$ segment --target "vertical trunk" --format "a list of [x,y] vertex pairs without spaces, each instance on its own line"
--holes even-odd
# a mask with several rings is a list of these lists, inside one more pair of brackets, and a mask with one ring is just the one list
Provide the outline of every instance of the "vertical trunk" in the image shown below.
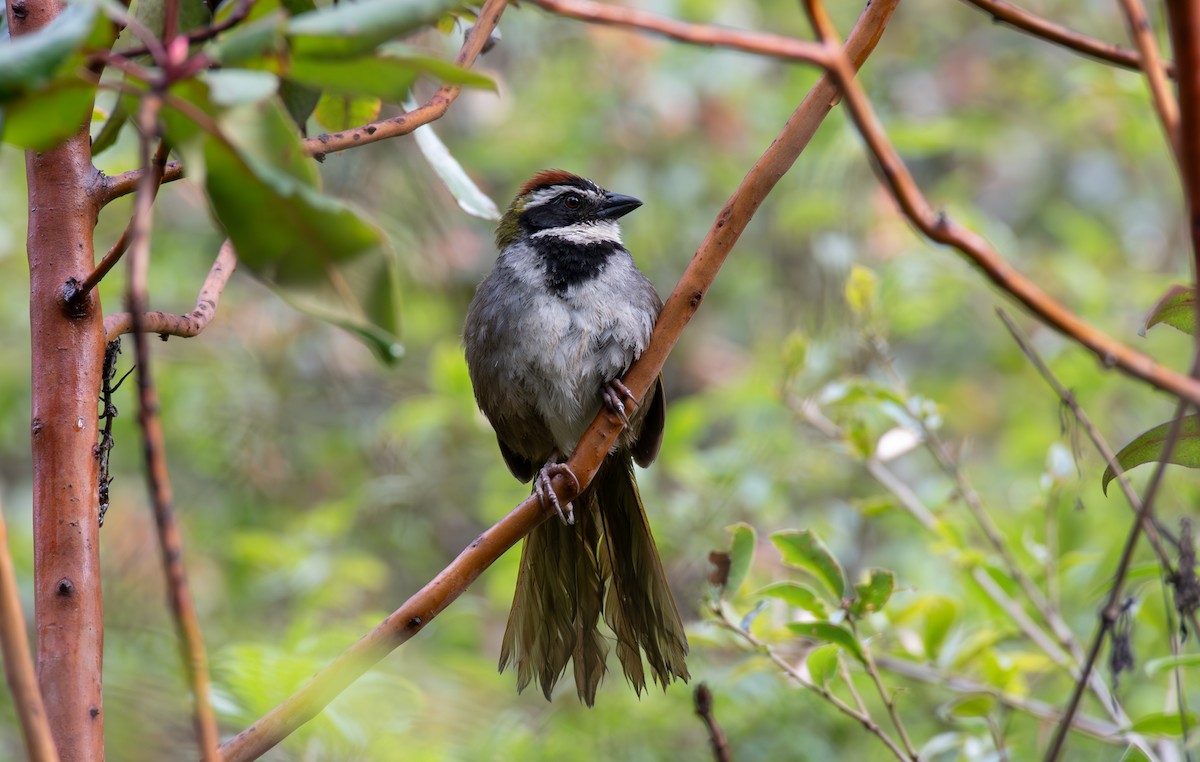
[[[31,283],[30,304],[31,326],[33,506],[35,567],[35,605],[38,674],[50,724],[62,759],[92,762],[103,759],[103,717],[101,711],[101,671],[103,635],[98,536],[97,411],[104,347],[99,299],[93,292],[77,310],[66,310],[61,289],[68,278],[84,279],[93,266],[92,237],[97,211],[94,192],[99,177],[91,162],[90,141],[84,125],[79,133],[54,150],[26,155],[29,201],[28,257]],[[62,5],[52,0],[9,0],[9,25],[14,36],[41,28],[60,12]]]

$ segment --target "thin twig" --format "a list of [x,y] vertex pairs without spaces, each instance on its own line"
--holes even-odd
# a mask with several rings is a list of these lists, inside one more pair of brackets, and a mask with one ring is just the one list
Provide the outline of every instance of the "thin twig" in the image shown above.
[[[222,245],[211,269],[199,292],[195,308],[190,312],[181,315],[156,311],[143,312],[140,324],[142,331],[162,336],[193,337],[202,332],[215,316],[222,293],[237,265],[237,260],[231,242],[227,239]],[[135,330],[133,317],[128,311],[105,316],[104,323],[106,341]]]
[[[998,287],[1020,302],[1045,323],[1095,354],[1105,367],[1117,367],[1125,373],[1181,398],[1200,404],[1200,381],[1165,367],[1146,355],[1119,342],[1087,323],[1006,262],[988,242],[976,233],[956,223],[943,213],[934,212],[884,132],[866,95],[845,58],[839,54],[836,31],[826,22],[820,25],[822,38],[829,47],[834,60],[830,71],[842,89],[848,109],[857,128],[877,162],[884,182],[905,215],[930,240],[956,248]],[[806,0],[806,6],[812,8],[812,0]],[[1200,214],[1195,223],[1200,226]]]
[[532,3],[554,14],[587,22],[615,26],[664,36],[674,40],[696,45],[728,48],[790,61],[813,63],[824,66],[828,57],[821,45],[780,35],[689,23],[628,7],[601,3],[590,0],[531,0]]
[[[411,637],[459,596],[490,564],[553,513],[532,495],[467,547],[454,561],[391,615],[289,697],[221,748],[225,762],[239,762],[256,759],[314,716],[364,672]],[[790,168],[832,106],[837,91],[828,77],[821,77],[779,135],[747,175],[720,213],[660,314],[651,342],[623,379],[635,399],[641,399],[660,372],[667,357],[737,239],[776,182]],[[620,422],[601,411],[580,440],[568,464],[584,489],[614,444],[621,429]],[[872,0],[847,41],[848,56],[860,66],[873,49],[899,0]],[[575,496],[565,477],[556,477],[552,485],[562,502]]]
[[1182,399],[1177,406],[1172,425],[1163,448],[1162,459],[1158,462],[1148,485],[1133,526],[1128,533],[1114,576],[1107,601],[1101,611],[1100,622],[1081,668],[1081,672],[1064,713],[1064,717],[1057,727],[1045,757],[1046,762],[1057,762],[1065,746],[1065,741],[1070,722],[1078,710],[1085,684],[1093,673],[1094,667],[1105,638],[1111,630],[1121,612],[1121,600],[1125,579],[1132,562],[1133,554],[1144,527],[1150,524],[1155,498],[1165,473],[1165,467],[1176,444],[1182,427],[1183,417],[1191,403]]
[[[919,755],[912,743],[904,723],[899,715],[894,696],[883,683],[882,678],[869,648],[863,648],[864,664],[866,672],[871,678],[878,694],[885,707],[892,722],[909,757],[915,762]],[[856,639],[860,639],[857,624],[853,618],[849,618],[849,624]]]
[[6,677],[15,710],[19,719],[28,757],[31,762],[58,762],[59,758],[50,727],[29,648],[29,641],[12,559],[9,552],[6,525],[0,507],[0,644]]
[[[1004,0],[963,0],[968,3],[991,15],[995,21],[1007,24],[1019,30],[1087,56],[1129,69],[1138,70],[1142,68],[1142,60],[1138,52],[1092,38],[1050,21]],[[1174,64],[1167,62],[1162,68],[1168,76],[1175,76]]]
[[785,675],[797,683],[815,693],[843,714],[859,723],[882,742],[895,757],[903,762],[912,762],[916,758],[908,756],[900,746],[873,718],[866,709],[852,682],[846,676],[844,679],[857,703],[857,708],[848,704],[832,692],[827,685],[812,681],[801,671],[784,659],[768,644],[760,640],[749,631],[729,620],[720,606],[714,606],[712,610],[719,625],[735,634],[775,663]]
[[[242,22],[253,8],[256,0],[240,0],[226,19],[220,22],[191,30],[184,35],[189,43],[202,42],[213,38]],[[132,58],[149,53],[149,49],[145,46],[119,50],[119,55],[128,58]]]
[[1176,160],[1180,162],[1180,141],[1179,108],[1163,67],[1155,34],[1141,0],[1120,0],[1133,39],[1141,55],[1142,68],[1146,76],[1155,110],[1166,134],[1168,144]]
[[[1002,705],[1040,719],[1058,723],[1062,718],[1062,712],[1050,704],[1031,698],[1007,693],[988,683],[964,676],[946,673],[929,666],[881,654],[877,659],[878,666],[887,671],[961,694],[987,694]],[[1128,745],[1130,741],[1119,725],[1083,715],[1078,715],[1072,719],[1071,728],[1106,743]]]
[[693,695],[695,712],[705,724],[709,737],[715,762],[732,762],[727,738],[717,722],[713,712],[713,694],[706,683],[702,682],[696,686]]
[[[997,313],[1016,343],[1047,384],[1051,387],[1062,402],[1067,405],[1075,419],[1082,428],[1108,467],[1113,469],[1116,480],[1132,511],[1135,515],[1141,512],[1142,500],[1135,491],[1113,450],[1072,393],[1064,387],[1045,362],[1024,336],[1009,315],[1002,309],[998,308]],[[1178,542],[1156,517],[1146,529],[1147,537],[1167,576],[1173,574],[1173,561],[1163,545],[1163,539],[1177,546]]]
[[[144,171],[136,196],[125,308],[131,316],[134,339],[138,405],[138,422],[141,428],[147,481],[158,533],[171,612],[174,619],[184,668],[193,694],[195,732],[204,762],[219,762],[219,733],[209,697],[209,680],[205,650],[183,563],[182,540],[173,510],[173,498],[165,452],[157,392],[151,376],[148,341],[142,323],[145,313],[153,200],[157,181],[156,172]],[[151,140],[157,135],[157,114],[162,102],[153,94],[142,101],[138,119],[144,168],[149,169]]]
[[[356,146],[409,134],[419,127],[442,118],[461,92],[460,86],[447,84],[440,87],[428,101],[418,108],[403,114],[335,133],[324,134],[304,140],[304,148],[307,154],[318,158]],[[476,22],[468,31],[462,47],[455,59],[455,65],[468,69],[476,60],[507,6],[508,0],[487,0],[480,12]],[[133,191],[137,185],[141,168],[103,178],[102,206]],[[165,166],[163,182],[172,182],[183,177],[184,168],[180,162],[170,162]]]

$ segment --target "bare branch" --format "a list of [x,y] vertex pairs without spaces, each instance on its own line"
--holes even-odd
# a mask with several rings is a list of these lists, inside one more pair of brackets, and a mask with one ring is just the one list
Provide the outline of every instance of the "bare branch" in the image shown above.
[[1161,62],[1161,58],[1154,32],[1141,0],[1119,0],[1135,43],[1141,55],[1142,67],[1147,79],[1155,109],[1166,134],[1168,145],[1179,162],[1181,146],[1180,142],[1179,109]]
[[[543,508],[539,499],[531,496],[473,542],[432,581],[290,697],[220,748],[227,762],[256,759],[314,716],[365,671],[407,640],[458,597],[489,565],[554,512]],[[635,398],[641,399],[660,371],[666,358],[740,234],[775,183],[790,168],[832,106],[836,91],[830,78],[822,77],[802,102],[781,133],[747,175],[721,212],[661,313],[650,344],[623,379]],[[568,464],[585,489],[620,433],[620,421],[602,411],[582,437]],[[873,49],[899,0],[874,0],[865,10],[847,42],[847,54],[860,66]],[[574,497],[565,477],[556,477],[552,485],[563,503]]]
[[[995,21],[1005,23],[1021,31],[1090,57],[1132,70],[1142,70],[1142,59],[1136,51],[1094,39],[1048,20],[1003,0],[963,0],[992,16]],[[1162,66],[1168,76],[1175,76],[1174,65],[1169,62]]]
[[739,30],[684,22],[628,7],[599,3],[592,0],[531,0],[535,5],[555,14],[587,22],[622,27],[664,36],[678,41],[697,45],[728,48],[793,61],[825,65],[827,57],[822,45],[774,34]]
[[23,611],[11,556],[9,552],[6,525],[0,508],[0,650],[3,654],[5,672],[15,710],[19,719],[29,760],[33,762],[58,762],[59,758],[54,742],[30,652]]
[[[203,331],[215,316],[222,293],[237,265],[237,259],[230,240],[225,240],[211,269],[200,290],[194,310],[183,315],[154,311],[143,312],[140,324],[144,332],[163,336],[194,337]],[[104,319],[105,337],[110,341],[120,335],[134,331],[134,319],[130,312],[111,314]]]
[[158,173],[150,171],[150,143],[157,135],[156,120],[162,101],[150,95],[142,101],[138,117],[144,171],[137,192],[131,230],[126,307],[132,319],[138,396],[138,422],[141,428],[147,481],[158,533],[171,612],[174,619],[185,672],[193,694],[194,708],[193,719],[203,762],[219,762],[219,737],[216,720],[209,699],[210,688],[205,650],[183,563],[182,541],[173,510],[173,497],[167,465],[157,392],[152,379],[148,342],[142,325],[146,304],[153,202],[158,184]]
[[[1055,722],[1060,721],[1063,715],[1061,711],[1051,705],[1035,699],[1006,693],[985,682],[958,675],[948,674],[931,667],[888,656],[879,656],[876,660],[880,667],[887,671],[962,694],[984,694],[992,696],[998,703],[1037,718]],[[1072,719],[1071,728],[1106,743],[1127,745],[1131,742],[1118,725],[1085,716],[1077,716]]]
[[[806,5],[815,16],[814,21],[833,58],[831,72],[841,88],[854,123],[877,162],[882,179],[905,215],[921,232],[933,241],[956,248],[1000,289],[1020,302],[1045,323],[1092,352],[1105,367],[1116,367],[1131,376],[1193,403],[1200,404],[1200,381],[1163,366],[1150,357],[1119,342],[1087,323],[1006,262],[986,240],[931,207],[883,130],[870,103],[847,60],[838,51],[837,35],[820,6],[806,0]],[[1200,213],[1192,217],[1200,236]]]
[[693,694],[695,712],[705,724],[709,736],[715,762],[732,762],[727,738],[717,722],[713,712],[713,694],[706,683],[701,682],[696,687]]

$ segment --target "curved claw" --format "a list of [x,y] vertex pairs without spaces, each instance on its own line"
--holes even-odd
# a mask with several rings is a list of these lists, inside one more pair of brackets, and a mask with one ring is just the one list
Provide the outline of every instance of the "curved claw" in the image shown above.
[[544,507],[553,507],[564,524],[569,525],[574,525],[573,505],[569,501],[563,507],[552,486],[552,478],[557,475],[565,476],[573,482],[575,492],[580,492],[580,482],[568,465],[551,460],[544,465],[534,482],[534,491],[538,496]]
[[625,384],[619,379],[611,379],[601,392],[602,401],[605,407],[619,419],[626,428],[631,426],[622,398],[627,398],[632,402],[636,402],[634,396]]

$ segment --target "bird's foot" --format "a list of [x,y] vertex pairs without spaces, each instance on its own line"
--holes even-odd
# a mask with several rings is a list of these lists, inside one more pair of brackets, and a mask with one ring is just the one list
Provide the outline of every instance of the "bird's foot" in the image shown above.
[[606,384],[601,393],[602,402],[605,408],[614,415],[627,427],[631,426],[626,410],[623,398],[636,402],[633,394],[620,379],[614,378]]
[[544,507],[553,507],[564,524],[569,525],[574,525],[573,505],[570,501],[563,505],[553,489],[552,480],[554,476],[561,475],[573,482],[576,494],[580,491],[580,482],[568,465],[558,462],[553,457],[544,466],[534,480],[534,491],[538,496]]

